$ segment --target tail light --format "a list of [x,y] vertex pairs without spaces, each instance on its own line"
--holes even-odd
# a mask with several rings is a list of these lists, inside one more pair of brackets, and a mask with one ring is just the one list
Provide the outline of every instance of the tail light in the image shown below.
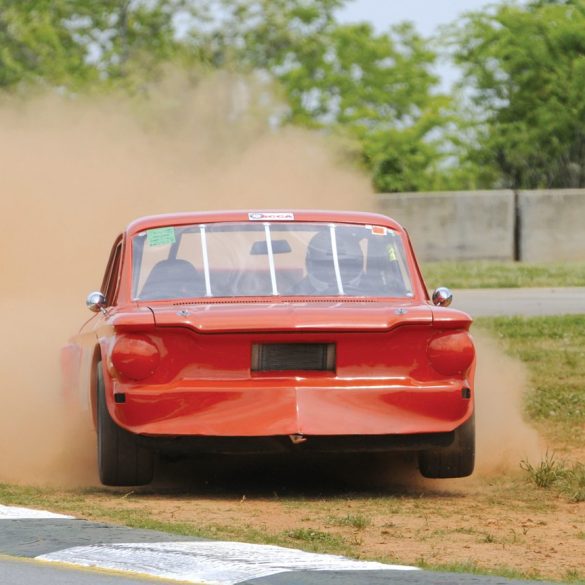
[[141,334],[120,334],[116,339],[111,351],[110,358],[113,365],[116,371],[123,376],[135,380],[141,380],[153,374],[160,362],[160,354],[156,345],[147,335]]
[[441,334],[433,338],[428,345],[428,355],[431,363],[435,370],[443,374],[450,375],[463,374],[469,368],[473,361],[475,356],[475,351],[473,342],[471,337],[467,331],[460,331]]

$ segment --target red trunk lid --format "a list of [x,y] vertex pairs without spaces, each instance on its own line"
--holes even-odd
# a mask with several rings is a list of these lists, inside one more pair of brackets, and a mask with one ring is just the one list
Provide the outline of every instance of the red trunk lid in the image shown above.
[[361,331],[380,332],[387,331],[403,323],[423,325],[432,323],[432,310],[430,306],[418,304],[413,301],[403,300],[393,302],[367,301],[331,301],[292,302],[252,302],[248,303],[234,302],[199,304],[151,305],[157,326],[184,326],[192,328],[201,333],[307,331]]

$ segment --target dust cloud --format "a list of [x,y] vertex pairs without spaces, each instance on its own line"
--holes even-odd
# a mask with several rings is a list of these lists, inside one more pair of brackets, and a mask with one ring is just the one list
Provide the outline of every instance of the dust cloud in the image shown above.
[[[98,288],[113,239],[130,220],[143,215],[189,210],[275,208],[373,209],[373,195],[367,178],[343,164],[339,153],[320,135],[292,129],[275,131],[266,122],[265,99],[256,99],[255,106],[243,109],[234,104],[234,93],[249,91],[240,80],[217,79],[194,90],[187,83],[161,84],[152,100],[137,104],[127,99],[40,97],[24,103],[0,102],[0,163],[2,192],[0,198],[0,246],[3,272],[0,281],[2,404],[0,411],[0,481],[62,485],[84,485],[97,483],[95,468],[95,438],[77,414],[62,408],[58,351],[89,316],[83,304],[87,293]],[[481,470],[484,459],[497,467],[513,462],[533,438],[520,418],[518,396],[524,381],[516,366],[486,340],[481,339],[478,400]],[[510,369],[509,384],[502,384],[502,369]],[[491,359],[499,366],[490,380]],[[501,444],[513,449],[502,459]]]
[[2,404],[0,411],[0,481],[66,484],[95,483],[95,439],[75,415],[62,409],[58,351],[89,316],[83,304],[88,291],[98,289],[112,243],[124,226],[138,216],[168,212],[219,209],[278,208],[372,209],[373,196],[367,177],[340,164],[340,154],[320,135],[291,129],[276,132],[265,122],[266,116],[247,94],[238,103],[233,95],[252,92],[242,79],[218,78],[192,89],[184,80],[171,80],[153,90],[154,99],[138,103],[125,99],[104,99],[43,97],[24,103],[0,103],[0,163],[2,192],[0,198],[0,245],[3,269],[0,284]]
[[485,332],[474,331],[474,337],[478,357],[475,383],[476,403],[476,436],[477,444],[476,473],[480,475],[504,473],[509,470],[518,470],[521,460],[537,462],[546,450],[537,431],[522,418],[523,398],[528,388],[528,378],[526,369],[522,363],[506,355],[498,343]]

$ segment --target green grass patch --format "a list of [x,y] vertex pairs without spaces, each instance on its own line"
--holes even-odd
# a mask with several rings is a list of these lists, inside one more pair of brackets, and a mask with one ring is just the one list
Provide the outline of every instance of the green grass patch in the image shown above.
[[[545,579],[537,567],[529,571],[522,571],[509,567],[503,566],[487,569],[471,560],[461,562],[445,563],[439,564],[427,561],[423,556],[417,560],[416,566],[431,571],[480,575],[502,577],[509,579],[520,580],[527,580],[540,581]],[[567,570],[562,579],[562,583],[569,583],[572,585],[585,585],[585,574],[579,571],[573,570]]]
[[537,487],[545,489],[553,488],[562,493],[572,501],[577,502],[585,502],[585,465],[581,463],[576,463],[570,466],[565,462],[556,459],[554,455],[547,454],[538,465],[533,465],[526,461],[522,462],[521,466],[527,473],[530,479]]
[[479,318],[476,323],[502,340],[507,351],[525,363],[529,369],[531,389],[525,400],[527,414],[535,421],[551,423],[566,438],[583,444],[585,439],[585,315],[570,315],[564,316],[523,318],[517,317]]
[[348,515],[337,517],[331,517],[328,522],[333,525],[353,528],[359,530],[363,530],[371,524],[371,520],[368,518],[360,514],[348,514]]
[[570,583],[574,585],[585,585],[585,573],[579,571],[573,570],[568,570],[565,574],[563,581],[567,583]]
[[574,287],[585,286],[585,262],[535,264],[531,263],[482,261],[463,261],[459,262],[430,262],[422,264],[421,269],[428,287],[430,291],[439,286],[446,286],[454,289],[463,288],[508,288],[531,287]]
[[429,562],[423,557],[417,560],[416,566],[420,568],[432,571],[492,576],[502,577],[510,579],[535,580],[541,580],[542,576],[537,569],[530,571],[521,571],[508,567],[500,567],[488,569],[479,565],[474,561],[470,560],[461,562],[445,563],[440,564]]
[[[530,571],[521,571],[508,567],[499,567],[491,569],[487,569],[473,561],[458,562],[446,564],[437,564],[432,562],[428,562],[425,558],[420,558],[415,565],[428,571],[435,571],[449,573],[461,573],[471,575],[482,575],[522,580],[541,581],[545,579],[537,568]],[[569,583],[572,585],[585,585],[585,573],[573,570],[568,570],[564,575],[560,583]],[[551,580],[547,578],[547,583]]]
[[296,544],[303,543],[310,546],[308,548],[317,552],[323,552],[340,551],[345,548],[345,543],[343,538],[337,535],[333,534],[314,528],[298,528],[281,532],[280,536],[288,540],[288,544],[294,543]]
[[[61,492],[55,489],[45,487],[33,486],[20,486],[9,484],[0,483],[0,502],[5,505],[14,506],[22,506],[37,509],[49,509],[53,511],[60,512],[66,509],[70,511],[69,514],[80,513],[84,512],[84,498],[82,492]],[[60,495],[60,508],[55,508],[55,503]]]
[[[581,447],[585,446],[585,315],[550,317],[503,317],[478,319],[476,324],[500,338],[508,352],[525,363],[529,371],[531,388],[524,400],[526,412],[533,421],[540,424],[550,433],[570,446]],[[585,465],[581,463],[570,464],[549,453],[536,465],[523,461],[522,467],[533,484],[539,488],[554,490],[574,502],[585,502]]]

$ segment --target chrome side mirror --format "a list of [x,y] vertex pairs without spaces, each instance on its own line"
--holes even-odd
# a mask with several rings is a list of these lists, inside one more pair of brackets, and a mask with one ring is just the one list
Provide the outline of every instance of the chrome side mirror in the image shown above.
[[106,300],[105,295],[99,291],[95,291],[90,293],[87,297],[86,304],[90,311],[95,312],[99,312],[104,310],[106,306]]
[[453,299],[453,295],[449,288],[443,287],[439,287],[433,292],[432,297],[432,301],[434,305],[446,307],[450,305]]

